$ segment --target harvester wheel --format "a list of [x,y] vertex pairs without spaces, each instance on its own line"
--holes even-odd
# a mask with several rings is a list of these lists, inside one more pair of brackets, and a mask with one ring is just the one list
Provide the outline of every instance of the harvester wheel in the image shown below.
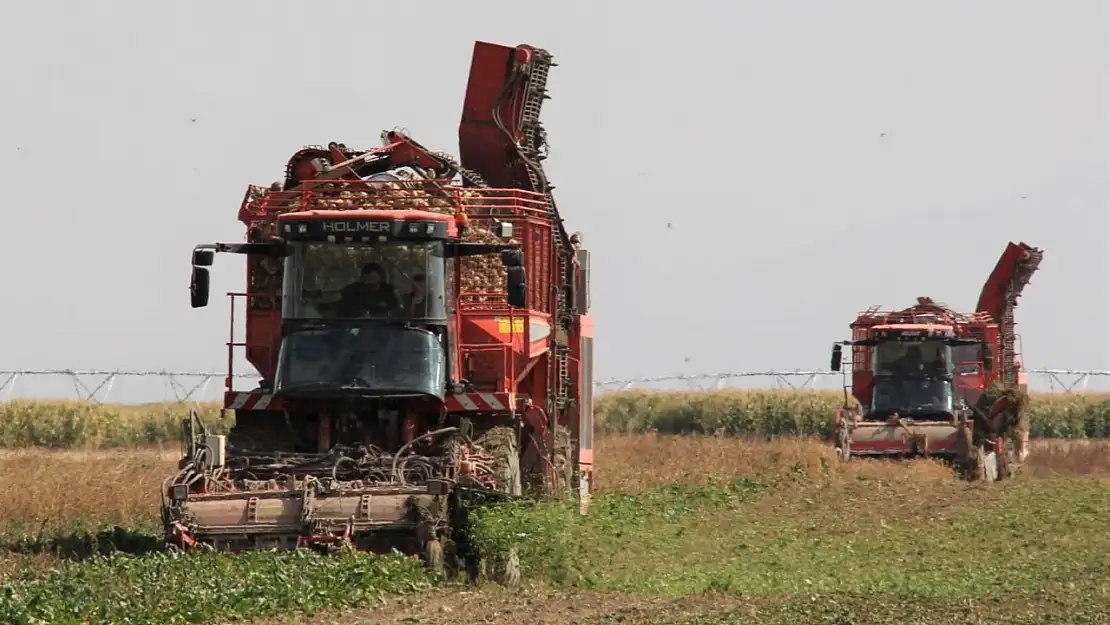
[[[493,459],[496,471],[498,490],[513,496],[521,496],[522,490],[519,447],[515,430],[507,427],[492,428],[480,437],[477,442]],[[486,574],[492,570],[492,580],[514,589],[520,584],[521,572],[518,550],[513,546],[502,553],[476,555],[472,553],[469,567],[473,581],[481,581],[490,577]]]
[[[477,566],[477,580],[483,580],[490,579],[509,588],[515,589],[519,587],[521,579],[521,567],[518,550],[516,546],[508,548],[506,552],[498,557],[489,557],[480,559]],[[491,566],[494,574],[490,575]]]
[[1013,478],[1016,473],[1019,466],[1018,456],[1015,448],[1016,446],[1012,437],[1008,435],[1004,437],[1004,447],[1003,452],[998,459],[998,479],[1000,480]]
[[521,568],[518,551],[516,547],[511,547],[506,557],[500,568],[501,577],[500,582],[509,588],[514,589],[519,587],[521,579]]
[[957,474],[961,479],[972,481],[975,475],[977,459],[975,453],[975,448],[972,431],[966,424],[961,423],[957,431],[956,440],[956,455],[954,459],[954,463]]
[[838,430],[835,443],[836,447],[836,454],[838,459],[843,462],[847,462],[851,460],[851,438],[847,428],[842,428]]
[[515,429],[508,427],[493,427],[484,434],[475,442],[489,454],[493,461],[498,490],[513,496],[520,496],[522,492],[519,446]]
[[553,449],[547,450],[545,445],[540,441],[540,437],[534,434],[526,438],[527,443],[521,453],[521,467],[522,479],[528,494],[543,498],[566,499],[575,486],[574,481],[577,455],[574,441],[570,429],[556,425],[553,435]]
[[1019,465],[1024,464],[1028,457],[1029,453],[1029,430],[1027,425],[1023,422],[1013,434],[1016,461]]
[[556,482],[553,486],[551,496],[558,498],[566,498],[569,494],[569,490],[573,487],[574,465],[575,456],[571,434],[569,429],[564,427],[556,427],[554,434],[555,451],[554,458],[553,476]]
[[999,481],[1011,478],[1013,474],[1010,462],[1010,458],[1006,452],[997,456],[997,480]]
[[970,468],[969,479],[973,481],[988,481],[989,476],[988,472],[986,452],[981,446],[976,446],[972,456],[972,465]]
[[427,568],[435,574],[441,576],[445,575],[445,563],[443,543],[438,539],[434,538],[426,542],[424,550],[424,557]]

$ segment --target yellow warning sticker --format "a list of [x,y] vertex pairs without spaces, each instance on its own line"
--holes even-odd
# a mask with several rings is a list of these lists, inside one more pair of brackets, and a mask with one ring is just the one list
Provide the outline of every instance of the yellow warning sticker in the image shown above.
[[510,328],[510,318],[497,318],[498,332],[504,334],[508,334],[511,332],[517,334],[524,334],[525,319],[522,317],[511,318],[512,323]]

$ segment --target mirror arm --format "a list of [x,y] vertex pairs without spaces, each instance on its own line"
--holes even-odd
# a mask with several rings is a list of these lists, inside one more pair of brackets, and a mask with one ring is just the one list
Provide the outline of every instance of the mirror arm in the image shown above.
[[216,253],[226,253],[252,255],[252,254],[279,257],[289,256],[293,250],[283,241],[275,241],[260,243],[228,243],[220,242],[195,245],[194,253],[205,251]]
[[491,244],[459,242],[448,242],[446,249],[446,256],[450,258],[457,258],[496,253],[500,253],[521,250],[520,244]]
[[277,257],[284,257],[291,254],[291,248],[283,242],[267,242],[265,243],[215,243],[213,249],[218,253],[223,253],[244,254],[249,255],[253,254]]

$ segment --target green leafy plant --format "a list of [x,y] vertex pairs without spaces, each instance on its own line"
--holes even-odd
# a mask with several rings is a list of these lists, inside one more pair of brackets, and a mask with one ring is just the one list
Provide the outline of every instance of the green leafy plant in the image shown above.
[[420,561],[398,555],[385,557],[357,554],[321,556],[305,550],[286,552],[257,552],[232,555],[201,553],[184,555],[160,553],[137,557],[117,553],[77,563],[64,562],[44,573],[28,571],[0,583],[0,623],[74,625],[92,622],[144,624],[167,624],[221,622],[288,612],[312,613],[322,609],[353,607],[379,601],[386,595],[419,591],[431,586]]

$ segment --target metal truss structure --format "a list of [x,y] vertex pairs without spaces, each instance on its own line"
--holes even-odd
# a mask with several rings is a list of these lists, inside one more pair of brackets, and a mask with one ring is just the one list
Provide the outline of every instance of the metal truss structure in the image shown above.
[[[51,369],[20,369],[16,370],[0,370],[0,399],[13,399],[17,382],[22,378],[49,377],[66,380],[74,389],[74,398],[95,403],[107,402],[118,380],[129,378],[157,379],[164,385],[166,396],[172,395],[177,402],[198,401],[202,398],[213,399],[209,391],[213,380],[225,380],[227,373],[196,372],[167,370]],[[800,370],[782,371],[769,370],[765,371],[690,374],[605,379],[595,382],[595,394],[632,389],[657,390],[712,390],[729,388],[809,390],[820,388],[840,388],[841,373],[822,370]],[[1070,392],[1087,390],[1092,379],[1110,379],[1110,371],[1062,369],[1032,369],[1029,373],[1038,386],[1047,386],[1049,392]],[[239,373],[233,377],[245,380],[257,379],[257,374]]]

